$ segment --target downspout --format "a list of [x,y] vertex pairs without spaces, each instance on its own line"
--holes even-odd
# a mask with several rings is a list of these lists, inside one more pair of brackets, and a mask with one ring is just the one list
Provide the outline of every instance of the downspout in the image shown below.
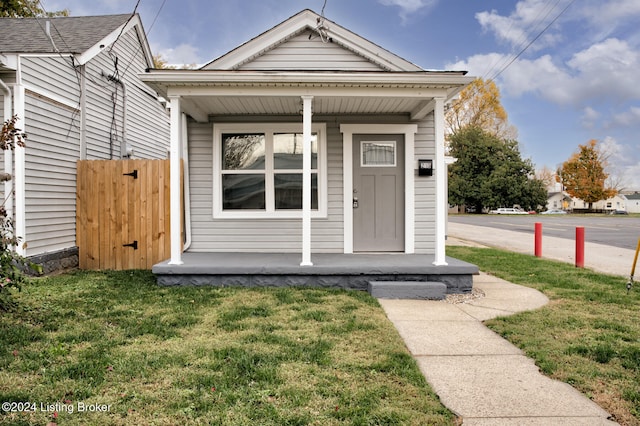
[[[15,236],[21,239],[23,243],[16,246],[16,252],[22,256],[26,256],[26,188],[26,147],[16,146],[14,151],[15,157],[14,191],[15,199]],[[18,118],[17,123],[17,127],[26,132],[26,104],[25,88],[22,83],[21,66],[21,59],[18,58],[16,70],[16,82],[13,99],[14,106],[13,111]]]
[[185,238],[183,251],[186,251],[190,246],[192,238],[191,237],[191,222],[190,199],[189,161],[188,152],[188,141],[187,118],[186,114],[182,114],[182,146],[183,170],[183,188],[185,231]]
[[[11,118],[12,114],[12,92],[2,79],[0,79],[0,89],[4,93],[3,100],[3,118],[5,121]],[[12,195],[13,191],[13,179],[12,179],[4,183],[4,207],[8,218],[13,218],[13,199]],[[4,155],[4,172],[13,176],[13,155],[12,150],[5,150]]]

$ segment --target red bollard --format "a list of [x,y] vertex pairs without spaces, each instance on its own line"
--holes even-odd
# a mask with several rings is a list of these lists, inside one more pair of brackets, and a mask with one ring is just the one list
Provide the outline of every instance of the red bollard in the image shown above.
[[576,227],[576,237],[575,260],[575,266],[579,268],[584,268],[584,254],[585,232],[585,227]]
[[542,223],[536,221],[535,226],[535,237],[534,252],[536,257],[542,257]]

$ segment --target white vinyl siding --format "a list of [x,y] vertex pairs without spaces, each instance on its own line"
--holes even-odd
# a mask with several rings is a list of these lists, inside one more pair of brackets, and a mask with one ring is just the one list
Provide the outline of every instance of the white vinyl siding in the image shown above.
[[27,95],[25,112],[28,125],[28,135],[26,151],[26,230],[27,256],[67,248],[75,245],[76,162],[79,154],[79,132],[74,120],[74,112],[69,108]]
[[27,90],[32,90],[39,93],[49,94],[53,98],[70,105],[78,107],[80,92],[80,82],[79,71],[72,66],[71,60],[68,56],[64,58],[57,56],[33,57],[21,57],[21,68],[22,80]]
[[[144,72],[147,67],[135,28],[121,36],[110,55],[107,48],[86,65],[86,94],[87,99],[86,120],[87,131],[86,136],[86,159],[121,159],[121,145],[128,144],[134,149],[134,158],[166,158],[169,144],[169,121],[167,112],[153,91],[137,79],[136,74]],[[105,76],[112,76],[116,73],[115,58],[117,58],[119,76],[125,87],[124,92],[121,85],[109,80]],[[126,129],[123,128],[124,118],[123,102],[125,94],[127,103],[126,118]],[[110,136],[112,125],[115,129],[116,138]],[[114,112],[114,97],[116,101],[116,108]]]
[[357,71],[382,71],[381,67],[373,63],[340,45],[336,42],[323,42],[315,32],[305,31],[244,64],[239,67],[240,70],[334,70]]
[[[301,219],[218,219],[212,218],[213,206],[213,129],[211,124],[190,122],[188,135],[192,233],[192,244],[188,251],[228,251],[249,252],[253,251],[276,252],[299,252],[302,246],[301,233],[302,224]],[[342,137],[334,120],[327,123],[327,217],[312,219],[312,251],[317,252],[330,252],[339,253],[343,251],[342,198]]]

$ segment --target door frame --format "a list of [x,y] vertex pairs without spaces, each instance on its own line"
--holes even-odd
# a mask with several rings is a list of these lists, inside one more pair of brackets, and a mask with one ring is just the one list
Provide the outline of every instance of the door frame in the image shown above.
[[352,205],[353,199],[353,134],[403,134],[405,147],[404,158],[404,172],[405,202],[404,208],[405,228],[405,248],[404,253],[412,255],[415,251],[415,197],[414,184],[416,164],[414,152],[415,135],[418,129],[417,124],[340,124],[340,130],[343,135],[343,204],[344,238],[344,254],[353,254],[353,209]]

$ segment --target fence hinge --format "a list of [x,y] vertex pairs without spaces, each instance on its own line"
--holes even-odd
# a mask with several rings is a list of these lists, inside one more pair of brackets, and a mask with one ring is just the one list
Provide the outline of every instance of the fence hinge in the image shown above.
[[137,169],[132,172],[128,173],[124,173],[123,176],[131,176],[135,179],[139,178],[138,177],[138,173]]
[[139,249],[138,248],[138,241],[136,240],[134,240],[133,243],[125,244],[123,244],[123,247],[131,247],[135,250]]

